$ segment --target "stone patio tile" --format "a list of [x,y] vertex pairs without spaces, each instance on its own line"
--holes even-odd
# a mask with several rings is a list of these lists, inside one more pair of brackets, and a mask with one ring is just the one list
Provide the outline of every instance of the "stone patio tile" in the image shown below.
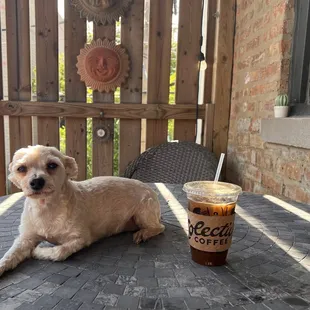
[[55,310],[77,310],[81,306],[81,302],[72,300],[70,299],[63,299],[52,309]]
[[43,307],[51,309],[57,305],[61,300],[61,298],[57,296],[44,295],[35,301],[34,306],[37,307]]

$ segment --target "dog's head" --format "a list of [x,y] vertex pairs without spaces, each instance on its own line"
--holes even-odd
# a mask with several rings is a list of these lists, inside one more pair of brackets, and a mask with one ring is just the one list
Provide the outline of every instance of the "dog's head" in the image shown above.
[[73,179],[77,177],[78,168],[75,159],[71,157],[63,155],[60,151],[53,147],[38,146],[30,146],[27,148],[20,149],[14,154],[13,159],[9,166],[10,175],[8,179],[24,192],[25,196],[33,198],[44,198],[55,193],[60,193],[62,186],[69,178]]

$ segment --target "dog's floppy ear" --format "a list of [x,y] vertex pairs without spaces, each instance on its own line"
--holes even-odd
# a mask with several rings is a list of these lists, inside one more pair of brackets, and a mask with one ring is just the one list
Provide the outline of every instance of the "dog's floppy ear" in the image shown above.
[[64,163],[66,173],[68,177],[68,178],[72,179],[76,179],[78,175],[78,167],[76,162],[74,158],[73,157],[65,156]]
[[27,152],[27,149],[25,148],[21,148],[15,152],[12,160],[8,167],[9,173],[8,178],[17,188],[21,189],[21,187],[19,183],[18,177],[16,177],[16,173],[12,170],[14,170],[14,164],[16,161],[17,160],[24,156]]

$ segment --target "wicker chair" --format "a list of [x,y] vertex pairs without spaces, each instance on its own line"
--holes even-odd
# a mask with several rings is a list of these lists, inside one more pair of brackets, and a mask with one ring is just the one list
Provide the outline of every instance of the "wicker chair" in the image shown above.
[[151,183],[160,182],[174,184],[183,184],[190,181],[197,180],[213,180],[215,176],[218,160],[214,154],[204,147],[193,142],[169,142],[149,149],[143,153],[136,159],[128,165],[124,174],[124,177]]

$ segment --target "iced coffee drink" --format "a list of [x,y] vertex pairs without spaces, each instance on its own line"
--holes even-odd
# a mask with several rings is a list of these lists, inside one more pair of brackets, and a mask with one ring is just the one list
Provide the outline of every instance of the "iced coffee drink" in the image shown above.
[[219,266],[225,264],[228,251],[231,244],[234,227],[235,208],[238,197],[242,189],[239,186],[228,183],[204,181],[187,182],[184,186],[184,190],[187,194],[188,200],[188,226],[189,230],[188,234],[192,257],[195,262],[202,265],[213,266]]

